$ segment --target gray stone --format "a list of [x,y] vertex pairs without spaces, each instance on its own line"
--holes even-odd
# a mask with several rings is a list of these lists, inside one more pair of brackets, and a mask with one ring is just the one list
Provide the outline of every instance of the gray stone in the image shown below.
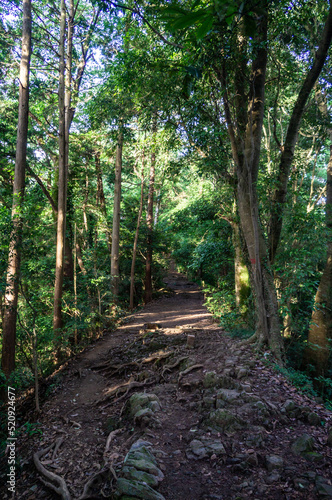
[[155,394],[141,393],[137,393],[133,395],[129,398],[130,412],[131,416],[135,416],[137,412],[143,409],[148,408],[152,411],[156,411],[156,409],[160,409],[161,407],[159,399]]
[[320,496],[328,498],[332,498],[332,486],[329,484],[327,482],[325,478],[319,475],[316,481],[316,488],[317,492]]
[[314,438],[308,434],[304,434],[296,439],[292,445],[291,448],[292,452],[296,455],[303,455],[307,453],[312,451],[314,447]]
[[229,411],[225,409],[221,409],[219,408],[214,411],[210,412],[207,422],[212,426],[217,426],[215,427],[220,428],[224,431],[229,431],[238,430],[245,427],[246,423],[240,418]]
[[303,457],[307,459],[308,461],[313,462],[318,462],[322,460],[324,458],[322,454],[312,451],[314,452],[308,452],[303,454]]
[[157,461],[153,454],[144,446],[142,446],[138,449],[129,451],[126,458],[125,459],[125,463],[127,459],[133,459],[142,460],[142,459],[150,462],[155,465],[157,465]]
[[135,443],[134,442],[129,451],[129,452],[131,451],[138,450],[139,448],[146,447],[144,448],[152,447],[152,443],[149,442],[142,439],[138,439]]
[[243,367],[239,367],[239,368],[235,370],[236,375],[237,379],[241,379],[247,377],[249,372],[249,370],[247,368]]
[[119,478],[117,482],[117,490],[121,495],[125,495],[139,498],[145,500],[165,500],[165,497],[159,493],[155,491],[149,486],[145,484],[138,481],[130,480],[123,478]]
[[297,406],[293,400],[287,400],[284,404],[282,408],[287,412],[285,413],[289,413],[293,411],[297,408]]
[[206,388],[210,388],[215,387],[218,383],[219,378],[215,371],[210,371],[212,372],[207,372],[204,377],[203,384],[204,387]]
[[275,470],[278,470],[283,468],[284,464],[283,458],[281,456],[275,455],[268,455],[270,456],[266,456],[266,466],[268,471],[271,472]]
[[147,472],[156,476],[162,480],[163,476],[162,471],[156,466],[150,462],[147,461],[142,459],[141,460],[137,459],[133,459],[129,458],[124,464],[128,467],[133,467],[137,469],[142,471]]
[[217,393],[217,408],[218,406],[218,400],[222,400],[228,403],[232,403],[239,399],[241,395],[239,392],[233,389],[219,389]]
[[327,443],[328,446],[332,447],[332,427],[331,427],[328,432]]
[[191,441],[189,447],[190,445],[190,449],[197,459],[201,459],[207,457],[208,455],[207,450],[203,444],[202,441],[196,439],[192,441]]
[[157,486],[162,479],[160,475],[160,477],[153,474],[150,474],[146,472],[135,469],[137,468],[124,466],[122,470],[122,473],[125,478],[129,480],[134,480],[145,483],[152,487],[153,487]]
[[280,480],[280,474],[278,472],[274,471],[266,477],[265,481],[267,484],[271,484]]
[[201,440],[203,444],[206,448],[209,455],[213,454],[218,456],[227,454],[224,446],[219,439],[217,440],[210,437],[205,436],[201,436]]
[[314,412],[310,412],[307,417],[308,421],[310,425],[319,426],[321,425],[321,419],[318,414],[317,414]]

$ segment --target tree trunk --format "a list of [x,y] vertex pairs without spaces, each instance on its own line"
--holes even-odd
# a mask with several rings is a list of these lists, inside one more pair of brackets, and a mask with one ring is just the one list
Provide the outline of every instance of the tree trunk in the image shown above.
[[100,163],[100,153],[96,151],[95,156],[95,163],[97,179],[97,206],[100,206],[100,208],[105,220],[105,232],[108,250],[109,250],[110,260],[111,258],[112,240],[111,231],[108,226],[106,204],[103,186],[102,173]]
[[120,124],[118,137],[116,151],[115,177],[114,196],[113,221],[112,234],[111,264],[112,289],[114,300],[117,303],[119,291],[119,265],[120,221],[121,186],[122,164],[122,157],[123,137],[122,124]]
[[22,212],[24,196],[27,142],[28,130],[29,96],[29,76],[31,53],[31,0],[23,0],[22,52],[20,66],[19,102],[18,121],[15,168],[13,192],[12,213],[12,229],[10,237],[8,261],[6,286],[5,297],[5,306],[3,328],[2,355],[2,369],[7,378],[15,368],[16,324],[20,268],[21,254],[22,222]]
[[[310,364],[314,366],[316,376],[325,376],[328,368],[328,361],[331,353],[332,325],[332,225],[332,145],[330,145],[330,155],[327,170],[326,195],[326,224],[328,233],[327,256],[326,264],[316,293],[315,300],[308,337],[308,346],[304,355],[304,365]],[[322,94],[319,90],[316,93],[316,98],[320,110],[324,118],[328,121],[328,110],[326,102]],[[330,141],[332,141],[332,129],[329,129],[329,133]]]
[[55,287],[54,294],[54,305],[53,328],[59,344],[60,331],[62,324],[62,304],[63,282],[64,254],[65,234],[66,212],[67,174],[66,149],[66,139],[67,135],[66,128],[65,105],[65,48],[66,26],[66,11],[65,0],[61,0],[60,15],[60,37],[59,52],[60,56],[59,77],[58,102],[59,106],[59,150],[58,203],[57,226],[56,261]]
[[238,309],[242,316],[244,316],[246,311],[245,312],[246,301],[248,298],[250,293],[250,289],[249,276],[248,269],[244,261],[241,245],[240,228],[237,222],[232,222],[233,237],[234,257],[235,285],[235,291],[236,305]]
[[268,252],[262,229],[259,222],[259,215],[257,195],[257,183],[260,155],[265,97],[264,93],[267,57],[267,3],[263,0],[260,4],[260,14],[257,18],[255,39],[256,45],[256,52],[253,56],[248,93],[245,88],[244,83],[247,79],[246,40],[241,34],[242,30],[241,25],[238,40],[238,65],[236,70],[235,81],[236,127],[234,127],[228,95],[225,70],[219,72],[218,77],[223,86],[224,92],[223,96],[226,120],[237,174],[237,201],[241,227],[252,269],[250,276],[256,304],[256,332],[253,338],[257,340],[259,346],[264,343],[268,344],[276,358],[281,362],[283,355],[283,347],[280,328],[277,299],[272,274],[269,267]]
[[134,306],[134,293],[135,271],[135,266],[137,250],[137,246],[141,219],[143,209],[144,191],[144,150],[143,152],[142,165],[141,182],[141,186],[140,203],[135,234],[133,248],[133,252],[131,268],[130,296],[130,310],[133,310]]
[[156,115],[153,119],[153,123],[152,130],[153,138],[151,158],[149,178],[148,204],[147,209],[147,249],[146,258],[145,281],[145,291],[144,300],[146,304],[152,300],[152,272],[153,236],[153,212],[154,192],[155,170],[156,155],[155,151],[156,145],[156,136],[157,126]]

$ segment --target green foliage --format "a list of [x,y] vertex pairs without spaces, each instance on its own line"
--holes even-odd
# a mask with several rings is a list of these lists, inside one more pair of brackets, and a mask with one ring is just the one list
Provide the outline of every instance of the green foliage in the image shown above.
[[19,391],[21,391],[27,388],[32,385],[34,378],[32,371],[27,367],[22,366],[17,368],[11,373],[11,374],[8,380],[8,385],[12,387],[13,387]]
[[246,338],[251,336],[254,332],[252,328],[252,322],[248,321],[247,317],[245,322],[243,315],[236,305],[233,283],[230,280],[224,279],[219,281],[218,288],[212,287],[207,287],[204,289],[205,297],[205,304],[208,309],[220,322],[220,326],[231,336],[237,338]]
[[309,376],[302,372],[294,369],[291,367],[286,368],[278,366],[279,365],[274,365],[274,368],[283,375],[297,388],[306,394],[313,397],[317,396],[317,392],[314,388],[313,381]]
[[26,421],[18,430],[18,432],[24,434],[29,437],[32,437],[37,436],[41,439],[43,435],[43,432],[41,428],[40,429],[41,425],[39,422],[35,422],[31,423],[32,422]]

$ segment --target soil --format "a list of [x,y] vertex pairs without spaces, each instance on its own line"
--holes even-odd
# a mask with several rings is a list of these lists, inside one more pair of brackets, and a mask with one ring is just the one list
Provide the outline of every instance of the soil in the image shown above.
[[[197,286],[178,273],[171,273],[165,281],[173,292],[172,296],[153,301],[142,310],[128,317],[116,331],[107,333],[58,372],[53,389],[42,405],[42,411],[34,423],[32,414],[18,414],[19,422],[30,422],[18,436],[16,451],[19,460],[15,495],[11,496],[6,487],[2,499],[47,500],[60,498],[55,492],[44,484],[33,462],[33,454],[46,448],[58,440],[59,448],[40,459],[45,468],[64,479],[73,499],[80,498],[85,484],[104,470],[118,476],[131,444],[141,438],[150,442],[165,477],[157,490],[168,500],[251,499],[301,499],[332,498],[332,447],[328,436],[332,415],[326,408],[298,391],[274,368],[267,353],[258,355],[252,348],[229,336],[221,329],[203,305],[203,295]],[[149,422],[137,422],[128,416],[128,399],[137,391],[158,395],[162,407]],[[313,453],[305,456],[292,453],[292,443],[305,433],[314,438]],[[193,441],[223,443],[224,454],[193,454]],[[214,424],[211,416],[218,407],[231,410],[237,425],[219,427]],[[96,484],[94,492],[84,498],[110,498],[115,481],[109,478]],[[223,403],[218,397],[221,381],[228,384],[229,395],[237,396],[236,390],[242,395],[237,402]],[[271,456],[277,456],[277,465],[272,465]],[[216,383],[208,381],[210,371]],[[109,450],[105,448],[109,436]]]

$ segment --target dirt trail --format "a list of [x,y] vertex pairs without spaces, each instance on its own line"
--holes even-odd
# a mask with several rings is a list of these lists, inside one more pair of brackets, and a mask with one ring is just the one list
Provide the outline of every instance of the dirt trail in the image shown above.
[[[14,498],[22,500],[56,499],[60,497],[41,483],[32,461],[32,452],[46,448],[61,437],[62,444],[54,455],[45,455],[43,462],[47,469],[64,478],[73,499],[79,499],[86,484],[93,477],[98,478],[86,498],[108,498],[114,484],[109,470],[120,476],[125,457],[132,444],[140,438],[149,441],[165,477],[157,489],[166,500],[251,499],[301,499],[332,498],[331,435],[328,434],[332,416],[324,407],[300,394],[279,374],[262,359],[256,358],[251,349],[230,338],[219,328],[203,305],[203,297],[196,285],[187,281],[184,276],[173,272],[166,280],[174,295],[153,302],[127,319],[126,323],[115,331],[107,334],[69,363],[62,373],[55,391],[44,404],[40,424],[41,437],[22,435],[18,441],[18,453],[21,458],[21,469]],[[131,395],[140,392],[155,394],[162,407],[151,416],[151,411],[134,420],[128,413],[128,401]],[[195,334],[195,348],[188,348],[188,335]],[[296,449],[295,444],[298,437],[307,436]],[[148,322],[161,324],[158,329],[149,328]],[[106,444],[107,438],[111,441],[108,450]],[[3,498],[12,498],[5,492]]]

